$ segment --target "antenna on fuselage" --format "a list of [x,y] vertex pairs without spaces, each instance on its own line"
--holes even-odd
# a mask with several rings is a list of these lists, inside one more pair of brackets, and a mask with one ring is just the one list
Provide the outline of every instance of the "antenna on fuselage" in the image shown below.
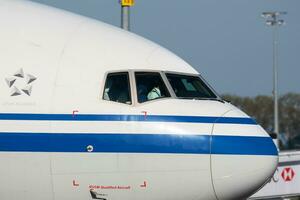
[[121,28],[125,30],[130,31],[130,7],[134,6],[135,0],[119,0],[119,2],[121,5]]

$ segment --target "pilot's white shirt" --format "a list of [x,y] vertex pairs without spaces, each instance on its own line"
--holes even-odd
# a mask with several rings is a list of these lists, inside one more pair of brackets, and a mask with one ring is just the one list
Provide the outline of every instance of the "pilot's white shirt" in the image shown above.
[[147,96],[148,100],[156,99],[157,98],[161,97],[161,93],[159,88],[158,87],[154,87],[148,94]]

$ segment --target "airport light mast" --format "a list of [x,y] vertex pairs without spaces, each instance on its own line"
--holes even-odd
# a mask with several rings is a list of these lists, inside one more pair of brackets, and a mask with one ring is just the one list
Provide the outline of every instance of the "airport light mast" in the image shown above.
[[119,0],[119,2],[121,5],[121,28],[123,28],[125,30],[130,31],[130,7],[134,6],[135,0]]
[[278,105],[278,44],[277,31],[277,27],[278,27],[285,24],[284,20],[280,19],[278,19],[280,15],[284,15],[288,13],[286,12],[275,11],[271,12],[264,12],[262,13],[262,17],[266,19],[266,25],[271,26],[273,29],[273,90],[274,110],[274,132],[276,135],[276,145],[279,150],[278,138],[279,130]]

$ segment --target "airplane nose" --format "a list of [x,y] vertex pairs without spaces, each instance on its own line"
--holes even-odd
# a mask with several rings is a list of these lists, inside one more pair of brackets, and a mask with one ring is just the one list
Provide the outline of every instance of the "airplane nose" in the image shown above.
[[[219,200],[245,199],[250,196],[262,186],[273,174],[276,169],[278,162],[278,154],[277,149],[269,135],[253,120],[239,110],[233,110],[228,112],[222,117],[218,119],[214,125],[211,144],[211,166],[212,180],[215,193]],[[225,119],[230,123],[221,123]]]

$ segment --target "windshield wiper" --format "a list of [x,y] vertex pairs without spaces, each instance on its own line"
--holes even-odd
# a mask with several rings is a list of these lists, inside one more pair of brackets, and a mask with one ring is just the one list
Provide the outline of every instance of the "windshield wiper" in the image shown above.
[[212,98],[198,97],[180,97],[180,99],[184,99],[199,100],[208,100],[217,101],[223,103],[225,103],[225,101],[219,98]]
[[207,98],[201,97],[197,97],[193,99],[198,100],[206,100],[217,101],[223,103],[225,103],[225,101],[219,98]]

